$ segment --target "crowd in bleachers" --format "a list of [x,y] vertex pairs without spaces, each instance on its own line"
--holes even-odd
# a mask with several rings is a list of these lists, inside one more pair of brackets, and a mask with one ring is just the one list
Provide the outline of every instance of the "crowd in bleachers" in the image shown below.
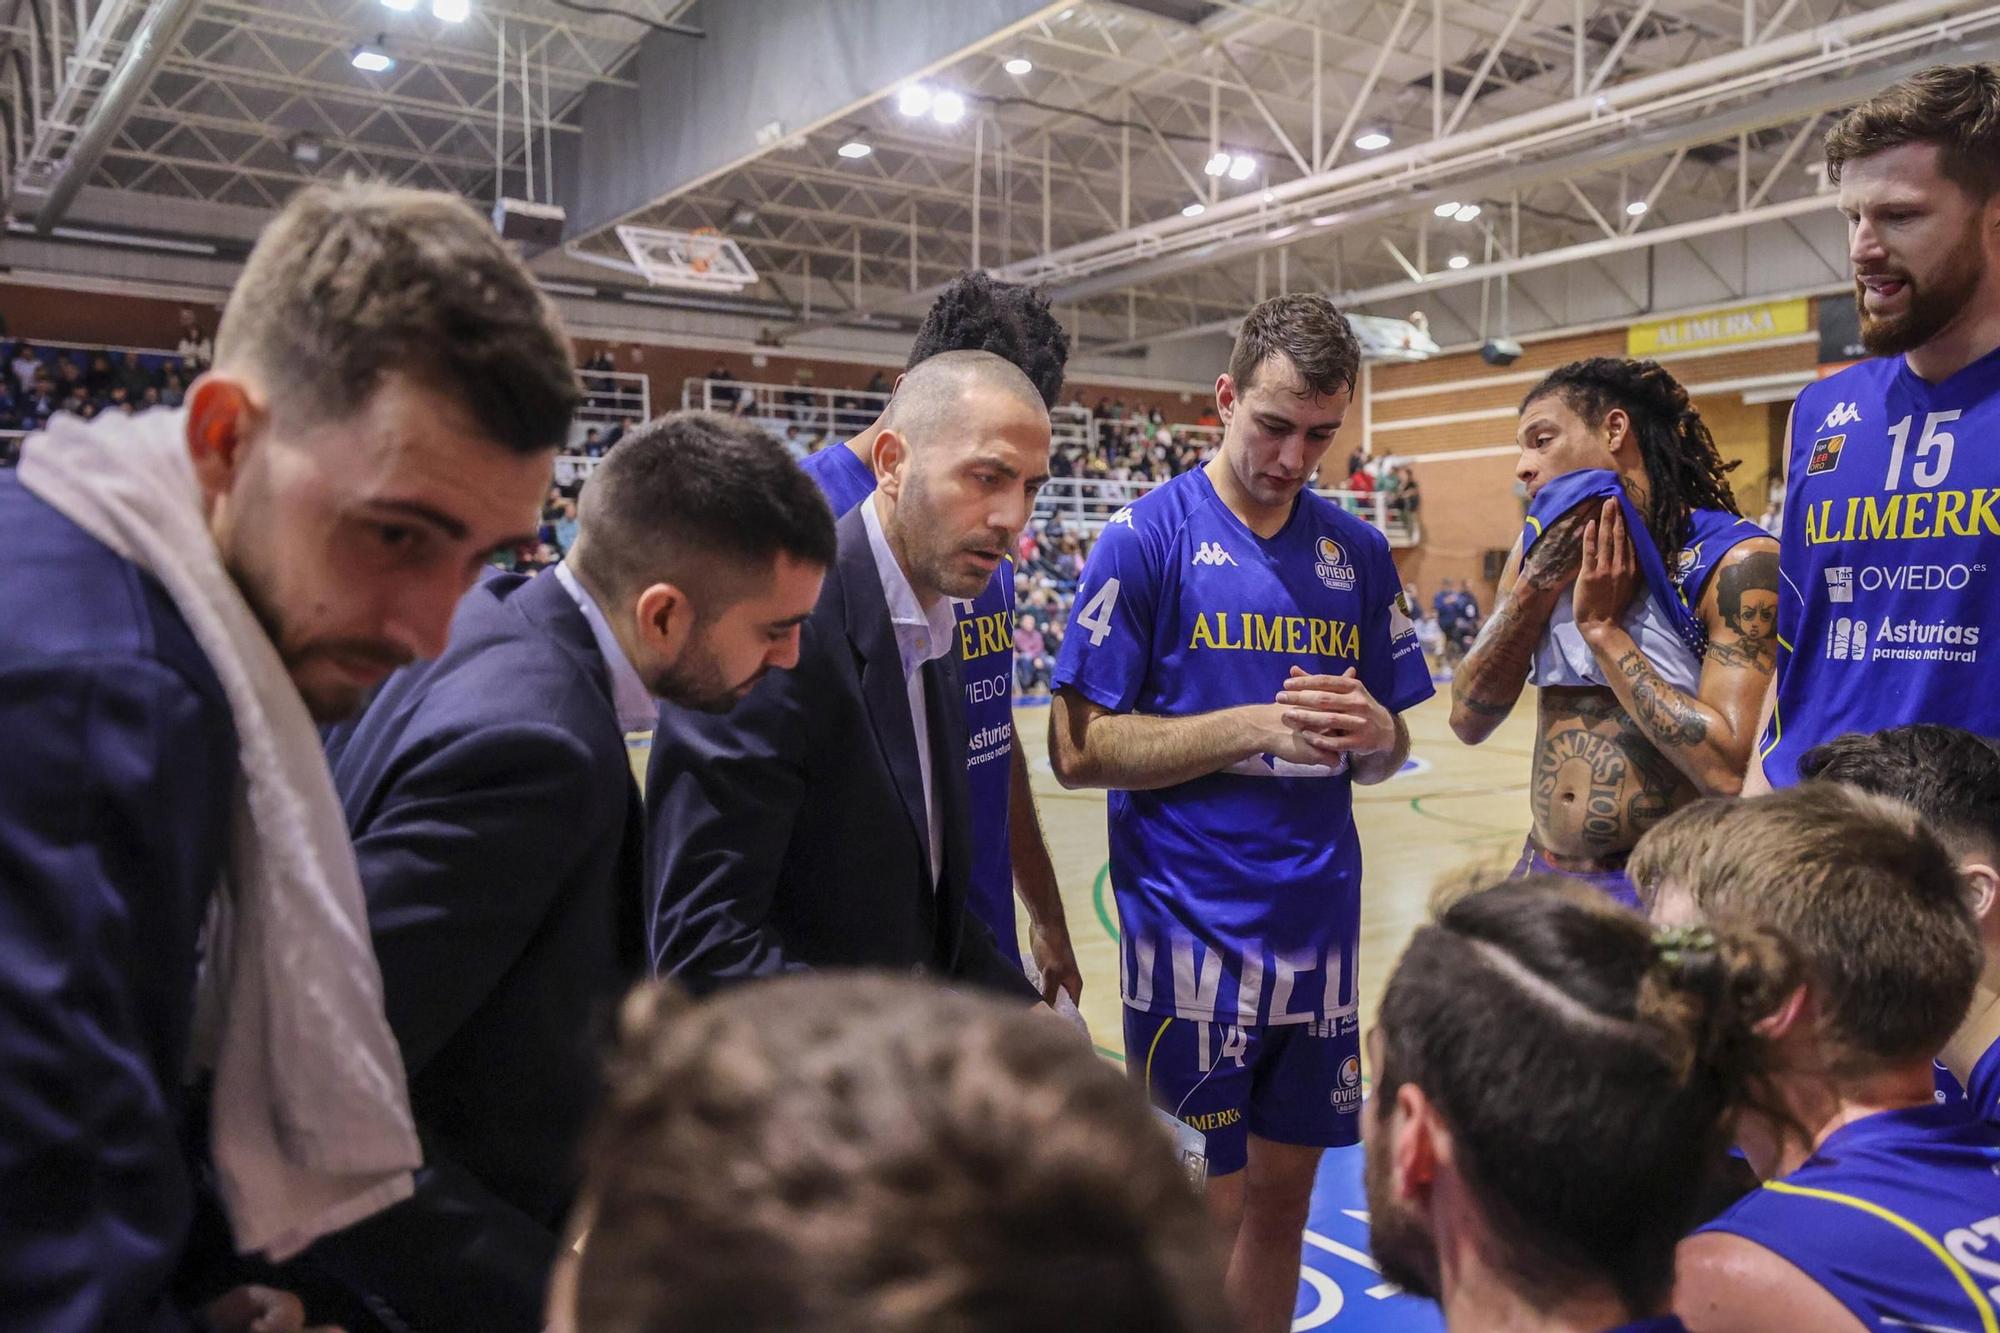
[[98,350],[44,346],[16,341],[9,350],[7,372],[0,386],[0,430],[25,432],[41,428],[58,412],[69,412],[87,420],[109,412],[130,414],[152,406],[179,407],[189,384],[205,365],[198,351],[179,353]]

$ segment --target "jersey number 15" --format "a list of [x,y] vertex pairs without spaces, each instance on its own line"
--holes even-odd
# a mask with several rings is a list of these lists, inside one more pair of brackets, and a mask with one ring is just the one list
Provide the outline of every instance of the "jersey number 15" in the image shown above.
[[[1961,417],[1962,409],[1929,413],[1925,418],[1912,469],[1912,480],[1918,487],[1934,488],[1944,480],[1950,470],[1955,444],[1954,438],[1950,433],[1937,429]],[[1884,489],[1893,492],[1900,488],[1903,464],[1913,420],[1913,416],[1906,416],[1888,429],[1888,433],[1893,443]]]

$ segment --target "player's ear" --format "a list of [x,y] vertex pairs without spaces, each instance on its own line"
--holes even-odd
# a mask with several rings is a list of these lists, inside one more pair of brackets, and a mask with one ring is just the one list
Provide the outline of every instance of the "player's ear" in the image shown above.
[[910,454],[908,442],[893,428],[885,428],[877,434],[872,451],[871,464],[878,481],[878,487],[892,499],[900,498],[902,475]]
[[1629,414],[1624,409],[1615,407],[1607,410],[1604,418],[1603,429],[1607,446],[1614,455],[1619,454],[1634,441]]
[[1230,373],[1224,372],[1218,378],[1215,390],[1218,416],[1223,424],[1227,425],[1230,421],[1236,404],[1238,390]]
[[661,582],[650,585],[638,594],[634,604],[634,622],[639,643],[646,653],[662,663],[672,663],[677,661],[691,634],[695,618],[693,605],[685,593],[673,583]]

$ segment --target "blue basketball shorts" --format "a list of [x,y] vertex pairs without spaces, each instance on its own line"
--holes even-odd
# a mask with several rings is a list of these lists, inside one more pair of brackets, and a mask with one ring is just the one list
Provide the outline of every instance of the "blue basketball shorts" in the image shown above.
[[1359,1141],[1362,1086],[1358,1016],[1353,1012],[1317,1022],[1244,1027],[1185,1019],[1126,1007],[1123,1012],[1128,1074],[1144,1082],[1153,1103],[1207,1137],[1207,1174],[1226,1175],[1246,1165],[1248,1134],[1293,1146],[1346,1147]]

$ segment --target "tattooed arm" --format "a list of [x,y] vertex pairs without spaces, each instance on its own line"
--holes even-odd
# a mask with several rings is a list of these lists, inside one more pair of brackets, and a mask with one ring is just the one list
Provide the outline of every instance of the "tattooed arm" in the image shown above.
[[1524,557],[1517,544],[1501,576],[1495,609],[1453,676],[1450,727],[1463,743],[1476,746],[1488,737],[1509,714],[1525,686],[1534,655],[1560,598],[1578,570],[1587,509],[1581,508],[1555,522]]
[[1642,654],[1621,621],[1641,583],[1620,507],[1609,501],[1585,533],[1582,566],[1573,596],[1576,621],[1623,707],[1653,745],[1706,795],[1738,795],[1755,740],[1758,712],[1774,666],[1777,571],[1776,542],[1764,537],[1736,546],[1718,568],[1701,600],[1710,643],[1694,696],[1671,686]]

